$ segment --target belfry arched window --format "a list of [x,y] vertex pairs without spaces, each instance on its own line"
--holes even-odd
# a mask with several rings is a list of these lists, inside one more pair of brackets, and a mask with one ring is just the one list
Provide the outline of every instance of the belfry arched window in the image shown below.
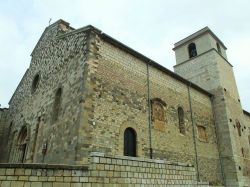
[[137,145],[136,144],[137,139],[136,135],[137,137],[135,130],[131,128],[127,128],[124,133],[124,155],[127,156],[136,157],[136,149]]
[[222,54],[221,53],[221,49],[219,43],[217,42],[216,44],[218,53]]
[[184,117],[184,112],[182,107],[178,107],[178,112],[179,126],[179,130],[181,134],[185,134],[185,130]]
[[55,95],[54,105],[53,107],[52,120],[53,122],[57,121],[59,114],[61,106],[61,102],[62,98],[61,99],[62,95],[62,88],[58,88]]
[[197,52],[195,43],[192,43],[188,45],[189,58],[191,58],[197,56]]
[[14,157],[14,162],[21,163],[23,163],[25,160],[26,153],[27,151],[28,135],[27,127],[25,125],[21,130],[18,136],[16,147],[16,149]]

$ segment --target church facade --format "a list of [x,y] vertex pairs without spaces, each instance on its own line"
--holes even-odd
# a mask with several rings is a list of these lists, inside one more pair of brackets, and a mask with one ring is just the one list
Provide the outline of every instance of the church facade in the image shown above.
[[[120,169],[131,159],[139,167],[144,168],[143,163],[156,161],[152,167],[163,168],[159,164],[178,163],[173,170],[178,171],[171,174],[175,180],[169,184],[167,177],[158,177],[164,181],[162,185],[154,178],[153,183],[151,178],[155,171],[149,169],[145,178],[150,183],[140,180],[130,181],[138,175],[129,176],[133,169],[118,172],[127,172],[124,176],[131,179],[123,183],[129,186],[137,185],[160,186],[177,185],[203,186],[197,181],[206,181],[206,186],[250,186],[250,113],[242,109],[231,63],[227,60],[226,47],[220,39],[207,27],[176,43],[173,49],[176,56],[176,64],[173,72],[163,67],[152,60],[132,49],[92,26],[88,26],[78,29],[73,29],[66,21],[60,20],[46,28],[34,49],[31,55],[31,63],[11,99],[8,109],[0,109],[0,134],[3,140],[0,146],[2,151],[0,157],[2,163],[14,163],[16,167],[26,168],[25,164],[21,167],[20,163],[45,165],[82,165],[87,166],[97,160],[101,162],[102,158],[123,160]],[[195,184],[186,181],[182,183],[180,168],[193,166]],[[113,181],[116,176],[105,176],[110,184],[118,185],[119,181]],[[102,168],[103,173],[110,171],[110,166]],[[119,160],[113,166],[119,166]],[[1,164],[1,169],[8,166]],[[90,171],[89,177],[95,175]]]

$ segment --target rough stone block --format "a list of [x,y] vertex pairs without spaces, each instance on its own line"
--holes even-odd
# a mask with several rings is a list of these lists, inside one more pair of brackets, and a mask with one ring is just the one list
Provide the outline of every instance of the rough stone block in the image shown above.
[[31,175],[32,171],[31,173],[31,169],[25,169],[25,175],[29,175],[27,176]]
[[15,169],[6,169],[6,175],[14,175]]
[[61,176],[59,177],[55,177],[55,181],[60,182],[62,182],[64,178],[65,177]]
[[24,182],[24,187],[31,187],[31,182]]
[[85,183],[89,182],[88,177],[80,177],[80,181],[81,183]]
[[71,182],[70,187],[85,187],[85,184],[79,183],[72,183]]
[[53,187],[52,183],[53,184],[54,183],[50,182],[43,182],[42,187]]
[[23,181],[28,181],[29,180],[29,176],[20,176],[19,175],[18,180]]
[[81,177],[72,177],[72,182],[79,182],[80,178]]
[[6,169],[4,168],[0,168],[0,175],[5,175],[5,173]]
[[70,187],[70,183],[54,182],[53,185],[53,187]]
[[7,176],[7,180],[16,181],[18,180],[18,176]]
[[11,183],[11,187],[23,187],[24,183],[25,182],[19,181],[12,181]]
[[48,177],[40,176],[38,178],[39,181],[48,181]]
[[72,176],[82,176],[82,171],[80,170],[72,170]]
[[51,176],[49,178],[48,176],[48,181],[56,181],[56,178]]
[[42,185],[42,182],[31,182],[31,187],[42,187],[43,183]]

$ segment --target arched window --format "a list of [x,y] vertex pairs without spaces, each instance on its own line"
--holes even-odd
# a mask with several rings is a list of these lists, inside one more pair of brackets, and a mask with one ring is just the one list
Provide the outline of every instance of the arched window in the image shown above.
[[131,128],[127,128],[124,133],[124,155],[127,156],[136,157],[136,146],[137,148],[136,141],[137,141],[136,134],[135,130]]
[[195,43],[192,43],[188,45],[189,58],[191,58],[197,56],[197,52]]
[[59,114],[61,105],[62,93],[62,88],[58,88],[55,95],[54,105],[53,105],[52,120],[53,122],[57,121]]
[[198,132],[198,136],[199,140],[206,142],[207,142],[207,135],[206,128],[203,126],[197,126]]
[[221,49],[219,43],[217,41],[216,46],[217,44],[217,49],[218,53],[222,54],[221,53]]
[[18,163],[23,163],[25,161],[26,151],[27,151],[28,135],[27,127],[25,125],[21,130],[18,137],[17,142],[16,149],[14,157],[14,161]]
[[185,134],[185,130],[184,117],[184,112],[182,107],[178,107],[178,112],[179,126],[180,133]]
[[236,121],[236,126],[238,131],[238,135],[241,136],[241,125],[239,121],[237,119]]
[[38,86],[40,78],[39,74],[36,74],[36,75],[33,80],[31,90],[32,94],[33,93],[35,92]]

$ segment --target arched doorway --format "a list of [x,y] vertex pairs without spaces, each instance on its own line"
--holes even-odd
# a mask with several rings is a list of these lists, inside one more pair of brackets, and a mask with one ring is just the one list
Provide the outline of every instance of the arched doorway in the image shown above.
[[135,130],[131,128],[127,128],[124,133],[124,155],[127,156],[136,157],[136,146],[137,148],[136,141],[136,134]]
[[16,147],[16,152],[14,157],[15,162],[19,163],[23,163],[25,161],[26,151],[27,149],[28,135],[27,127],[25,125],[21,130],[18,137]]

